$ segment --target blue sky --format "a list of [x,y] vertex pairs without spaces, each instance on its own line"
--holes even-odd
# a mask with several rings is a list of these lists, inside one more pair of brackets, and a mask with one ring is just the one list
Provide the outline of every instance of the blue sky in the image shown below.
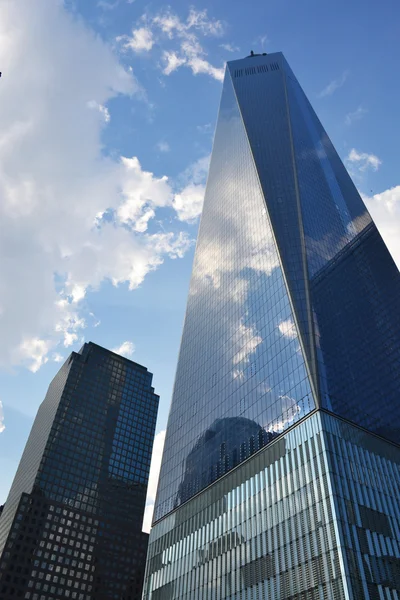
[[0,502],[4,502],[37,409],[53,376],[69,353],[90,340],[124,353],[154,372],[154,384],[161,397],[154,462],[148,501],[150,514],[177,359],[196,236],[220,95],[225,61],[245,56],[251,51],[283,51],[355,181],[396,260],[400,265],[400,219],[399,132],[398,29],[400,7],[395,0],[366,5],[362,0],[327,2],[319,0],[270,0],[250,3],[206,0],[192,5],[177,0],[172,5],[138,0],[3,0],[0,6],[0,196],[1,233],[0,240],[0,432]]

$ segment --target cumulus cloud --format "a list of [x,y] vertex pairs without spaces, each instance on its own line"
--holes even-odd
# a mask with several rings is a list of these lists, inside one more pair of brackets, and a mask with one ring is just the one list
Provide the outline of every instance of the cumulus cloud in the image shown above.
[[196,220],[201,213],[204,199],[205,186],[201,184],[189,184],[178,194],[174,195],[173,205],[179,220],[183,221],[192,222],[196,221]]
[[340,77],[336,79],[331,81],[318,95],[319,98],[323,98],[327,96],[329,96],[336,92],[337,90],[343,86],[347,79],[349,74],[349,70],[345,70]]
[[400,185],[399,185],[372,196],[363,195],[363,199],[382,236],[399,269],[400,267]]
[[210,162],[211,155],[205,155],[197,160],[187,167],[181,176],[181,181],[185,183],[192,182],[196,184],[205,183],[208,173]]
[[148,220],[154,217],[156,208],[168,205],[172,202],[172,192],[166,176],[159,178],[156,177],[150,172],[143,171],[139,161],[137,157],[129,158],[122,157],[122,164],[124,165],[126,173],[124,179],[122,191],[123,201],[117,210],[117,215],[122,222],[130,225],[133,230],[141,232],[146,231]]
[[156,41],[158,46],[162,48],[161,57],[162,72],[168,76],[182,66],[189,68],[194,75],[201,74],[206,74],[217,80],[222,81],[224,74],[224,67],[214,67],[207,59],[207,54],[200,42],[200,37],[217,37],[223,34],[224,28],[222,22],[209,17],[206,10],[198,10],[191,8],[185,21],[169,9],[158,13],[154,16],[143,15],[139,21],[142,26],[132,31],[132,37],[121,36],[116,40],[123,41],[123,49],[130,49],[136,52],[141,51],[151,51]]
[[33,373],[37,372],[40,368],[42,366],[48,362],[48,358],[47,354],[54,344],[50,341],[46,341],[38,338],[24,338],[20,344],[18,350],[17,362],[19,360],[29,368]]
[[117,37],[117,41],[123,41],[123,49],[129,49],[137,53],[143,52],[147,52],[151,50],[154,44],[154,40],[152,30],[146,27],[140,27],[140,28],[132,30],[132,36],[121,36]]
[[59,363],[63,361],[64,359],[62,355],[58,353],[54,353],[52,357],[52,360],[57,363]]
[[365,171],[370,168],[376,172],[382,163],[382,162],[376,155],[363,152],[359,152],[354,148],[352,148],[347,157],[346,162],[351,165],[356,165],[360,171]]
[[155,436],[152,455],[147,493],[146,505],[143,524],[143,531],[150,532],[153,514],[158,482],[160,470],[165,438],[166,430],[162,430]]
[[112,349],[112,352],[128,358],[131,357],[135,350],[135,347],[132,341],[124,341],[121,345]]
[[4,421],[4,417],[3,406],[1,400],[0,401],[0,433],[2,433],[5,429]]
[[348,113],[345,118],[345,122],[347,125],[351,125],[354,121],[361,120],[368,112],[369,111],[360,105],[355,111],[351,112]]
[[164,65],[163,72],[165,75],[169,75],[180,67],[186,63],[186,58],[179,56],[177,52],[173,51],[163,51],[162,60]]
[[147,224],[160,206],[172,206],[173,193],[166,177],[159,177],[143,169],[137,157],[122,157],[117,161],[102,155],[101,132],[107,117],[106,107],[109,100],[119,95],[141,96],[142,90],[132,72],[124,70],[109,46],[65,10],[63,4],[47,0],[35,6],[28,0],[4,0],[0,6],[0,59],[3,75],[0,91],[0,214],[2,226],[0,241],[0,292],[1,304],[0,329],[2,340],[0,351],[0,366],[24,364],[34,372],[58,354],[57,345],[67,347],[81,340],[87,320],[83,301],[88,290],[97,290],[105,280],[135,288],[142,283],[148,272],[159,267],[167,257],[180,258],[192,243],[187,234],[164,231],[147,232]]
[[182,21],[176,14],[168,10],[160,13],[154,17],[153,22],[160,27],[162,31],[168,35],[171,39],[176,35],[186,38],[190,38],[190,35],[194,30],[206,36],[219,36],[223,34],[224,28],[221,21],[209,18],[206,9],[198,10],[191,8],[186,21]]

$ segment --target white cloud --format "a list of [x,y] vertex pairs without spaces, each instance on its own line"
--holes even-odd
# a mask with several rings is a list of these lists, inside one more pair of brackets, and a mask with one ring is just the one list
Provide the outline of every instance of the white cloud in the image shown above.
[[123,41],[123,48],[132,50],[137,53],[143,52],[147,52],[151,50],[154,44],[154,40],[152,30],[146,27],[140,27],[140,28],[132,30],[132,36],[119,36],[116,41]]
[[190,67],[194,75],[201,74],[207,74],[217,80],[222,81],[224,77],[224,67],[217,68],[210,64],[204,57],[205,54],[203,49],[195,38],[191,36],[189,38],[184,40],[181,44],[181,51],[186,60],[184,64],[189,67]]
[[382,236],[399,269],[400,267],[400,185],[399,185],[374,195],[371,197],[363,195],[363,199]]
[[180,221],[194,222],[201,213],[203,204],[205,190],[205,186],[201,184],[189,184],[178,194],[174,195],[173,206]]
[[[108,101],[118,95],[139,96],[142,91],[131,70],[126,72],[109,46],[65,10],[62,3],[44,2],[35,5],[29,0],[4,0],[0,5],[0,61],[4,79],[0,89],[0,217],[2,225],[0,240],[0,292],[2,315],[0,322],[0,367],[23,364],[35,372],[55,354],[60,343],[66,347],[81,341],[86,324],[83,299],[89,290],[97,290],[106,279],[117,285],[124,283],[132,290],[142,283],[148,272],[160,266],[166,257],[180,258],[192,243],[184,233],[159,232],[147,233],[147,224],[160,206],[172,206],[173,193],[166,177],[157,177],[142,168],[136,157],[115,160],[102,155],[101,135]],[[103,219],[107,213],[113,219]]]
[[54,353],[52,357],[52,360],[57,363],[63,362],[64,358],[61,354],[57,353]]
[[131,357],[135,350],[135,347],[132,341],[124,341],[121,345],[112,349],[112,352],[128,358]]
[[318,95],[319,98],[321,98],[332,95],[336,90],[343,86],[348,77],[350,71],[346,70],[342,73],[342,74],[340,78],[331,81]]
[[178,68],[186,63],[186,58],[178,56],[177,52],[173,51],[164,51],[162,57],[164,65],[163,72],[165,75],[170,75],[174,71],[178,69]]
[[86,290],[84,286],[78,284],[74,284],[71,289],[70,294],[72,298],[72,302],[74,303],[78,303],[80,301],[84,298],[86,294]]
[[157,143],[157,147],[159,151],[165,153],[170,152],[170,147],[168,143],[164,141],[160,141]]
[[[168,76],[182,66],[190,68],[193,74],[207,74],[213,78],[222,81],[224,74],[224,67],[214,67],[206,58],[207,54],[199,41],[199,37],[214,37],[222,35],[224,28],[221,21],[209,18],[206,10],[196,10],[192,7],[185,22],[178,15],[168,10],[159,13],[152,17],[145,14],[141,17],[140,22],[143,26],[133,30],[132,36],[121,36],[116,39],[123,42],[123,49],[130,49],[135,52],[150,51],[157,40],[157,46],[163,46],[161,56],[161,64],[163,73]],[[174,47],[164,48],[166,42],[169,46],[173,43]]]
[[206,36],[219,36],[223,34],[224,28],[221,21],[209,18],[206,9],[198,11],[191,7],[186,22],[182,21],[177,15],[168,10],[159,14],[154,17],[153,22],[165,33],[172,39],[176,35],[185,38],[190,38],[193,31],[196,31]]
[[345,118],[345,124],[350,125],[355,121],[362,119],[368,112],[369,111],[360,105],[355,111],[351,112],[348,113]]
[[239,47],[229,43],[223,43],[225,44],[220,44],[220,47],[226,50],[227,51],[232,53],[240,51],[240,49]]
[[150,531],[153,513],[161,464],[162,457],[165,439],[166,430],[161,430],[155,437],[153,447],[148,486],[147,493],[146,506],[143,524],[143,531],[148,532]]
[[363,153],[358,152],[354,147],[349,153],[346,159],[346,162],[356,165],[360,171],[365,171],[370,168],[376,172],[382,163],[382,162],[377,156],[373,154]]
[[204,199],[206,176],[207,177],[210,159],[210,155],[206,155],[193,163],[184,171],[180,177],[180,181],[184,187],[179,193],[175,194],[172,204],[177,214],[179,220],[191,223],[195,222],[198,217],[201,213]]
[[196,184],[205,183],[208,173],[210,162],[211,155],[205,155],[197,160],[193,163],[187,167],[180,177],[180,182],[187,185],[187,184],[192,183]]
[[224,27],[221,21],[212,19],[209,19],[206,8],[200,11],[196,11],[194,8],[190,8],[189,14],[186,25],[186,30],[193,28],[198,30],[205,35],[214,36],[221,36],[224,32]]
[[269,40],[267,34],[261,34],[263,35],[259,35],[253,42],[253,43],[257,49],[258,45],[262,46],[261,47],[261,50],[264,51],[266,45]]
[[0,399],[0,433],[1,433],[5,430],[4,419],[4,414],[2,402]]
[[110,114],[108,108],[100,104],[93,100],[87,102],[87,104],[88,108],[98,110],[100,114],[107,124],[110,120]]
[[129,224],[133,230],[140,232],[146,231],[148,220],[154,217],[156,207],[166,206],[171,204],[172,200],[172,192],[166,176],[160,178],[154,177],[153,173],[142,170],[139,160],[135,157],[129,159],[122,156],[122,163],[125,168],[126,175],[124,179],[122,191],[123,201],[117,210],[117,214],[122,223]]
[[38,371],[40,367],[47,363],[48,359],[47,355],[54,344],[51,341],[37,338],[24,338],[18,349],[18,356],[17,361],[27,365],[30,371],[34,373]]
[[294,322],[290,319],[289,319],[281,321],[278,325],[278,328],[281,334],[285,337],[290,338],[288,339],[293,339],[297,338],[297,333],[296,328]]

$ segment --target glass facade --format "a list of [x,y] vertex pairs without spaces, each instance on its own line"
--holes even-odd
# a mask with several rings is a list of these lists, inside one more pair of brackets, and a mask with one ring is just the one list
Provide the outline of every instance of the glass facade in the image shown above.
[[150,540],[144,592],[144,600],[400,600],[400,275],[364,204],[310,104],[282,54],[255,55],[227,65],[195,257]]
[[400,590],[400,515],[399,504],[400,480],[400,448],[361,429],[322,411],[317,411],[184,505],[154,525],[151,533],[143,600],[369,600],[398,599]]
[[253,453],[315,407],[311,385],[279,256],[231,79],[228,75],[225,80],[194,264],[172,404],[168,424],[156,505],[156,519],[176,507]]
[[398,443],[400,439],[400,404],[399,400],[400,380],[400,279],[398,270],[350,177],[292,72],[282,57],[286,83],[293,139],[293,151],[295,160],[308,272],[311,310],[314,318],[314,342],[317,358],[317,370],[320,394],[320,405]]
[[159,399],[151,386],[152,376],[145,368],[89,342],[79,354],[73,353],[52,382],[36,418],[0,521],[0,597],[45,600],[68,598],[79,600],[123,599],[135,600],[141,598],[148,534],[141,533],[150,463]]
[[155,509],[155,522],[181,505],[315,409],[327,409],[397,443],[400,439],[400,275],[351,179],[281,52],[250,57],[227,65],[193,270]]

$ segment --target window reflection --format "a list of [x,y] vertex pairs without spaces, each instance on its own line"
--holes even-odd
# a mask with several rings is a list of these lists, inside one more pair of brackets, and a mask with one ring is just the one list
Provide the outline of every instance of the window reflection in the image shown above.
[[[229,74],[225,79],[217,129],[195,259],[172,404],[168,425],[155,514],[157,519],[232,468],[315,407],[303,354],[302,339],[298,336],[296,320],[292,310],[260,184],[235,97]],[[200,451],[213,431],[219,446],[210,453]],[[250,433],[244,423],[253,423],[254,433]],[[236,423],[236,435],[231,434],[230,423]]]

